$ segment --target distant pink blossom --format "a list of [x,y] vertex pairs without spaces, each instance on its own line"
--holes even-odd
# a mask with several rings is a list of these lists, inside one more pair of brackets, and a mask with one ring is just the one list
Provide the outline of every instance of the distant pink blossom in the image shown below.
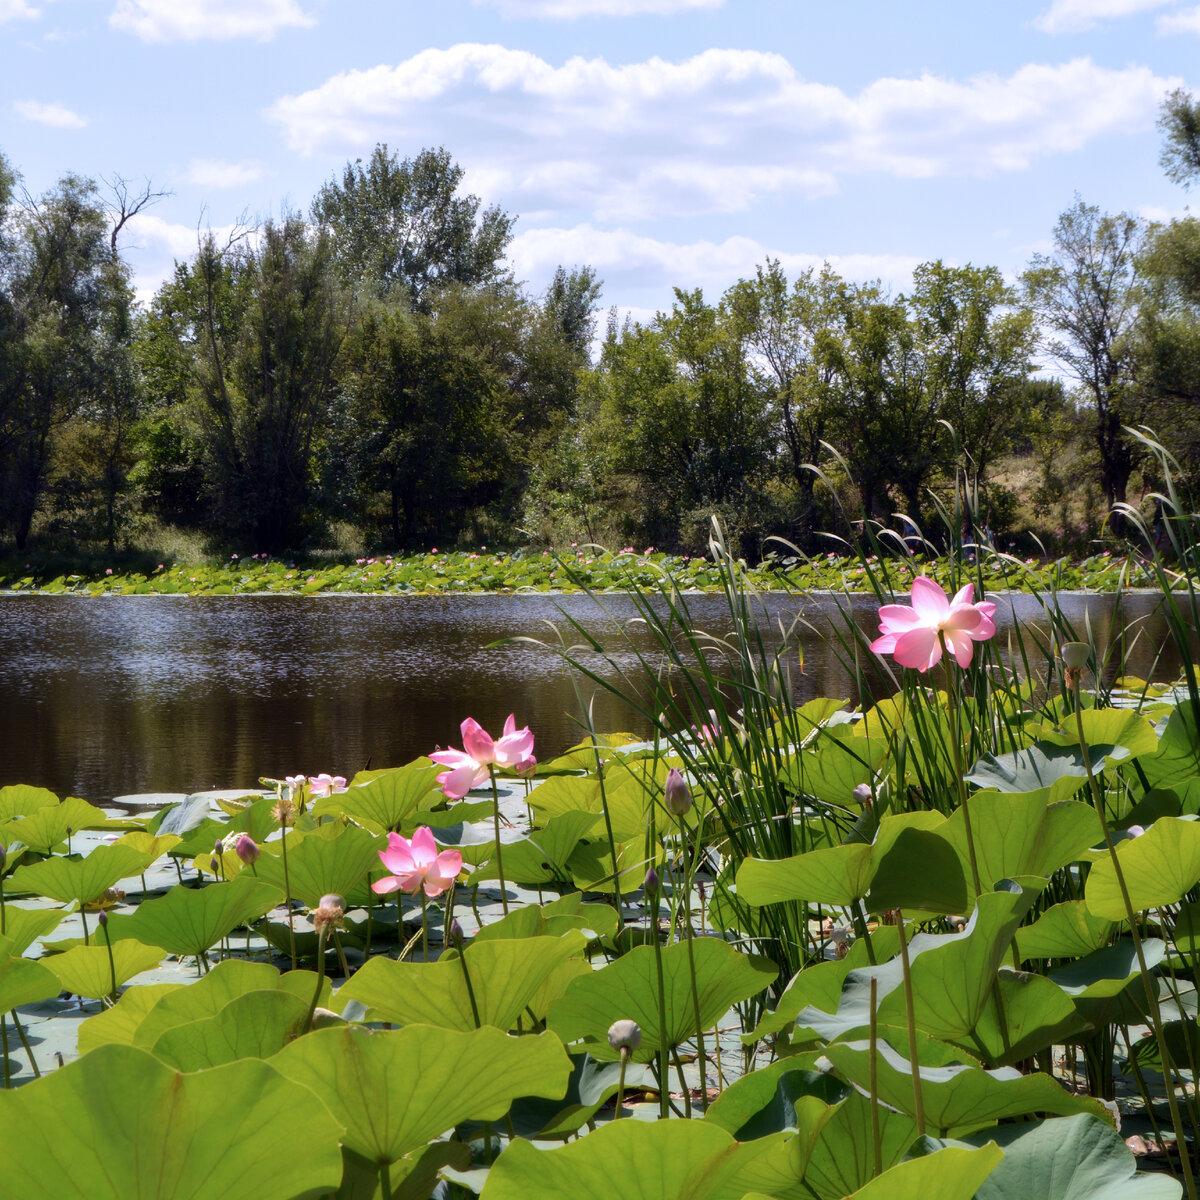
[[110,566],[110,568],[106,568],[105,572],[106,576],[110,576],[113,574],[113,570]]
[[372,883],[372,890],[379,895],[401,890],[414,895],[423,889],[427,897],[434,898],[448,889],[462,868],[462,854],[455,850],[446,850],[439,853],[430,827],[422,826],[415,830],[411,841],[394,832],[388,834],[388,847],[378,852],[380,859],[391,874]]
[[972,661],[974,642],[988,640],[995,634],[994,615],[996,605],[990,601],[973,602],[973,584],[967,583],[951,600],[937,582],[920,575],[912,584],[912,606],[885,605],[880,608],[881,636],[871,643],[872,651],[879,654],[891,653],[898,664],[926,672],[942,659],[942,636],[961,667],[967,667]]
[[532,756],[535,737],[528,727],[517,731],[514,715],[510,714],[505,723],[503,736],[496,741],[471,717],[463,721],[461,727],[464,750],[447,749],[429,755],[433,761],[450,769],[438,776],[437,782],[442,785],[444,794],[453,799],[461,798],[488,779],[490,764],[514,768]]
[[345,778],[340,776],[332,776],[327,773],[322,773],[309,779],[309,786],[310,794],[315,798],[320,798],[328,796],[334,793],[339,793],[347,790],[347,782]]

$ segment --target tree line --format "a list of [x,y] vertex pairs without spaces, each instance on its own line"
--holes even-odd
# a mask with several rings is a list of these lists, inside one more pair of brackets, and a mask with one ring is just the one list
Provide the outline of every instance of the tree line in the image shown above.
[[[1050,252],[1035,256],[1015,283],[994,267],[925,262],[904,294],[844,279],[827,267],[790,277],[772,260],[710,302],[700,291],[676,290],[673,307],[646,324],[610,317],[598,339],[601,282],[589,266],[560,266],[545,293],[533,295],[505,265],[515,218],[462,192],[462,170],[442,148],[403,159],[382,145],[323,186],[306,212],[202,236],[146,306],[135,303],[120,236],[156,193],[69,176],[35,199],[0,156],[0,530],[16,546],[121,548],[175,527],[204,536],[210,545],[259,553],[329,545],[348,531],[365,548],[622,540],[680,549],[701,548],[714,511],[752,555],[772,533],[809,545],[845,513],[883,519],[900,510],[919,520],[941,490],[968,480],[981,522],[1002,529],[1013,520],[1015,497],[995,476],[1002,458],[1020,452],[1041,461],[1040,504],[1089,487],[1109,506],[1152,480],[1125,426],[1153,425],[1190,474],[1200,465],[1200,221],[1188,216],[1159,226],[1077,201],[1058,218]],[[1163,104],[1164,170],[1185,188],[1200,176],[1200,105],[1181,90]],[[1072,478],[1060,477],[1065,446],[1073,450]]]

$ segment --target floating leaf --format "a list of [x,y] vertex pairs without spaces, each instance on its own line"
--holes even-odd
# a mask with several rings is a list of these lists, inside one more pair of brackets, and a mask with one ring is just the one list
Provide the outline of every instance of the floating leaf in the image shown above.
[[[249,1060],[183,1076],[138,1049],[109,1044],[17,1091],[0,1092],[0,1151],[5,1163],[5,1190],[29,1200],[289,1200],[336,1189],[341,1178],[340,1127],[311,1090],[283,1077],[266,1063]],[[303,1137],[281,1114],[303,1114]]]
[[530,1095],[554,1098],[564,1095],[572,1066],[560,1041],[551,1034],[514,1038],[493,1027],[460,1031],[412,1024],[394,1032],[372,1031],[353,1026],[316,1031],[288,1045],[271,1062],[282,1074],[315,1089],[347,1127],[343,1143],[352,1151],[376,1163],[392,1163],[463,1121],[471,1119],[493,1121],[503,1117],[517,1096]]
[[372,958],[336,993],[339,1007],[349,1000],[357,1000],[379,1019],[405,1024],[416,1023],[467,1031],[476,1028],[471,1001],[472,991],[481,1023],[506,1031],[514,1027],[525,1008],[557,967],[581,952],[587,940],[576,932],[557,938],[544,937],[476,942],[466,947],[463,954],[472,983],[469,991],[458,955],[449,952],[433,963],[400,962],[383,958]]
[[[697,1033],[687,942],[680,942],[662,948],[667,1028],[661,1029],[655,951],[649,946],[636,947],[601,970],[575,979],[567,987],[563,996],[550,1005],[549,1027],[568,1044],[579,1042],[597,1059],[610,1060],[618,1056],[607,1043],[607,1028],[618,1019],[636,1020],[642,1031],[642,1046],[633,1055],[634,1061],[648,1062],[659,1047],[674,1047]],[[778,968],[766,959],[741,954],[721,939],[701,938],[692,940],[701,1030],[711,1027],[731,1006],[760,992],[774,980]]]
[[6,1013],[22,1005],[36,1003],[57,995],[62,989],[58,977],[39,962],[21,957],[13,942],[5,938],[0,938],[0,1013]]
[[[1004,793],[1031,793],[1044,790],[1046,802],[1056,802],[1070,798],[1086,783],[1087,770],[1079,747],[1060,747],[1041,743],[998,756],[984,754],[965,778],[979,788],[992,788]],[[1104,747],[1090,749],[1089,760],[1094,772],[1103,770],[1105,763]]]

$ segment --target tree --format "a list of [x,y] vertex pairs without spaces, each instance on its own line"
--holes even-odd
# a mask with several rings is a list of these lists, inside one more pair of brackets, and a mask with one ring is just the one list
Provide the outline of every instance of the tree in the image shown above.
[[1080,386],[1094,413],[1094,439],[1099,458],[1101,487],[1109,507],[1126,498],[1129,477],[1138,459],[1135,446],[1123,431],[1123,426],[1139,424],[1144,415],[1135,383],[1137,331],[1147,296],[1141,252],[1145,235],[1144,223],[1129,214],[1107,215],[1079,200],[1058,218],[1054,231],[1054,251],[1049,255],[1035,255],[1023,277],[1024,287],[1041,324],[1045,349]]
[[1187,188],[1200,174],[1200,101],[1195,100],[1185,89],[1180,88],[1171,92],[1163,101],[1157,125],[1164,135],[1164,141],[1159,163],[1170,180]]
[[1032,310],[1018,303],[996,267],[950,267],[939,261],[921,264],[914,273],[914,288],[908,302],[917,326],[926,365],[926,385],[938,417],[952,426],[978,480],[983,482],[994,459],[1020,433],[1028,418],[1024,386],[1036,340]]
[[568,271],[561,264],[556,271],[545,297],[543,306],[547,316],[558,330],[565,345],[572,349],[585,365],[590,359],[592,343],[595,337],[596,316],[602,284],[591,267],[586,266]]
[[313,232],[294,214],[264,226],[253,245],[247,237],[219,247],[209,234],[191,264],[177,266],[175,278],[161,291],[155,305],[159,337],[175,338],[176,345],[158,353],[166,379],[172,378],[172,361],[183,364],[186,394],[203,452],[211,520],[225,533],[253,540],[257,549],[275,551],[297,543],[310,523],[314,454],[333,399],[335,365],[346,331],[346,312],[332,268],[330,241],[324,232]]
[[364,289],[370,294],[399,300],[419,310],[428,310],[435,290],[452,283],[471,285],[490,283],[503,275],[502,259],[510,239],[514,219],[493,205],[480,212],[481,201],[475,195],[457,195],[464,173],[445,149],[424,149],[413,159],[400,159],[385,144],[377,145],[365,167],[360,158],[346,165],[340,183],[332,180],[321,188],[312,204],[312,219],[331,234],[335,262],[350,286]]

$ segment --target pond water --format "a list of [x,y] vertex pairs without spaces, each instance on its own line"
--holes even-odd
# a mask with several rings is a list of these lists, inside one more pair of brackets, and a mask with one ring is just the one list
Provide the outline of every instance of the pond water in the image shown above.
[[[96,801],[131,793],[253,786],[259,777],[328,771],[349,776],[359,769],[402,764],[441,745],[458,743],[458,723],[470,714],[496,733],[509,712],[534,729],[539,758],[549,757],[581,739],[575,687],[552,649],[526,644],[492,645],[511,637],[553,638],[549,623],[568,631],[565,612],[607,644],[618,642],[634,607],[625,596],[604,597],[607,613],[587,596],[472,595],[439,597],[2,597],[0,605],[0,784],[25,782]],[[800,616],[814,628],[802,630],[803,670],[794,674],[798,698],[852,695],[833,629],[844,626],[837,596],[766,597],[763,624],[771,629]],[[1126,597],[1128,615],[1147,618],[1127,658],[1128,669],[1145,677],[1173,678],[1177,664],[1155,659],[1166,641],[1152,596]],[[1086,613],[1101,647],[1114,636],[1112,596],[1062,596],[1064,613],[1081,628]],[[594,693],[596,728],[644,733],[640,722],[614,698],[582,679],[584,698]],[[719,633],[728,628],[727,610],[720,596],[687,597],[698,626]],[[1040,612],[1033,597],[1017,596],[998,610],[999,635]],[[853,603],[853,618],[873,635],[877,629],[875,600],[862,596]],[[635,654],[627,648],[621,662],[635,669]]]

